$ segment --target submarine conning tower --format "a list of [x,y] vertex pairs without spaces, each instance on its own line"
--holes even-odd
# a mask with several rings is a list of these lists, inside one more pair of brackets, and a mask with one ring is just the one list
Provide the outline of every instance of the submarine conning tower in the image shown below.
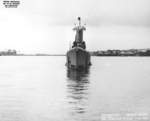
[[76,47],[80,47],[84,49],[86,49],[86,45],[84,41],[83,40],[83,31],[87,30],[86,29],[85,27],[81,25],[81,19],[82,18],[78,17],[78,25],[73,28],[74,31],[76,31],[75,40],[73,43],[73,44],[72,48]]
[[86,29],[85,27],[81,25],[81,19],[82,18],[78,17],[78,25],[74,25],[76,26],[72,29],[76,32],[75,36],[75,40],[74,40],[72,48],[69,48],[71,49],[67,52],[66,56],[67,58],[67,62],[66,64],[68,68],[77,69],[77,70],[80,69],[78,70],[82,69],[86,69],[91,65],[90,58],[90,54],[87,50],[86,52],[86,47],[85,43],[83,39],[83,31],[87,30]]

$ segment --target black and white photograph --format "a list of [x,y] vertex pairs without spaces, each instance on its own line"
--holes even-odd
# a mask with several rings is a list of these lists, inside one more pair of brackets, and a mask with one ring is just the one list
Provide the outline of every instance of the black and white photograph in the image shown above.
[[150,34],[150,0],[0,0],[0,121],[150,121]]

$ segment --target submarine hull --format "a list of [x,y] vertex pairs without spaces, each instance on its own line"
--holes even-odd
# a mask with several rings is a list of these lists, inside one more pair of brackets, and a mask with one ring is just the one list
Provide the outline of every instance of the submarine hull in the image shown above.
[[67,63],[66,64],[68,68],[79,69],[87,68],[91,65],[90,58],[90,53],[86,51],[86,50],[79,47],[75,47],[73,48],[67,52]]

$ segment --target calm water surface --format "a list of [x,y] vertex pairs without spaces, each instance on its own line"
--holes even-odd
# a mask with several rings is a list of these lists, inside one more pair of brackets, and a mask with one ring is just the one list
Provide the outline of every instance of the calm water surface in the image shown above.
[[72,70],[68,70],[65,66],[66,57],[42,57],[0,57],[0,121],[149,121],[150,107],[150,58],[146,57],[92,57],[92,67],[88,70],[77,72]]

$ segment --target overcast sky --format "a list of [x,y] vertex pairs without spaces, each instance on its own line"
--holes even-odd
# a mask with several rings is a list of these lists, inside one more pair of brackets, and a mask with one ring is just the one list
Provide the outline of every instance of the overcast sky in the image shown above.
[[72,30],[77,17],[81,16],[83,23],[86,23],[86,27],[87,29],[84,34],[84,40],[86,41],[88,50],[113,49],[118,49],[141,48],[150,48],[150,0],[20,0],[20,4],[18,8],[5,8],[1,0],[0,11],[0,34],[1,32],[0,41],[0,50],[9,49],[15,49],[25,53],[39,53],[65,53],[69,47],[69,41],[74,41],[74,36],[75,34]]

